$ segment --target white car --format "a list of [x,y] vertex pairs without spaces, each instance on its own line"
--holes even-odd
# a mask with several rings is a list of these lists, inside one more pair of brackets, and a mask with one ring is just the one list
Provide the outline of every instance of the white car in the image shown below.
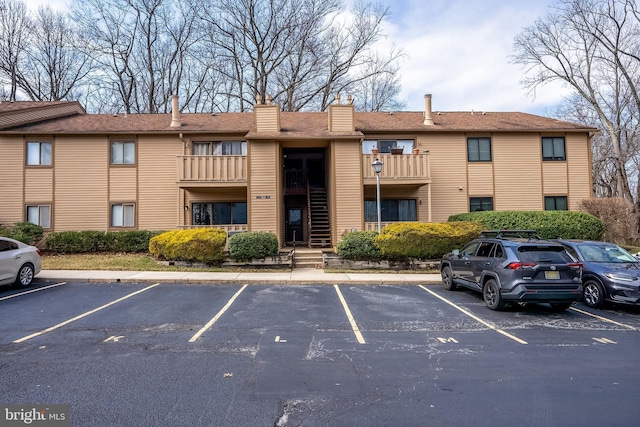
[[42,263],[40,250],[34,247],[12,239],[4,237],[0,237],[0,285],[13,284],[22,287],[28,287],[31,283],[34,277],[41,271]]

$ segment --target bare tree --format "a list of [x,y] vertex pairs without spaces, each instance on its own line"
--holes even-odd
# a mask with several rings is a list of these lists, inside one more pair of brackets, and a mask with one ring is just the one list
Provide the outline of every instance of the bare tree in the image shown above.
[[0,50],[0,78],[3,85],[8,83],[9,89],[5,96],[11,101],[17,100],[18,88],[19,62],[24,55],[29,29],[31,24],[28,15],[26,5],[22,0],[0,0],[0,39],[2,44]]
[[597,171],[602,174],[612,174],[608,177],[596,175],[594,180],[614,196],[635,200],[630,183],[638,181],[637,176],[629,178],[630,160],[638,153],[636,133],[638,128],[638,81],[640,40],[638,36],[638,14],[634,0],[560,0],[553,11],[537,21],[534,25],[525,29],[516,37],[514,61],[527,67],[523,84],[533,92],[540,86],[552,81],[561,81],[572,89],[582,104],[593,112],[607,142],[607,146],[595,146],[596,159],[606,162]]

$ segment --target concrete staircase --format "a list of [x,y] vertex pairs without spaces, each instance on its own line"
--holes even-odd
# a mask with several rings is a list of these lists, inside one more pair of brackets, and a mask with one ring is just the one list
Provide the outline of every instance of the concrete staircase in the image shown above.
[[295,252],[295,264],[294,268],[304,268],[323,269],[323,253],[321,249],[302,247],[296,247]]

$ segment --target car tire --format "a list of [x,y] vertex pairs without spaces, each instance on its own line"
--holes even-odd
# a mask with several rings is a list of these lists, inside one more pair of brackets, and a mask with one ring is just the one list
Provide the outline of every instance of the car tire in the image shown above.
[[499,311],[505,308],[505,302],[502,298],[500,293],[500,289],[497,283],[494,279],[490,279],[485,282],[483,289],[483,297],[485,304],[489,309]]
[[457,286],[454,282],[452,272],[450,266],[446,266],[442,269],[441,274],[443,286],[446,290],[448,290],[452,291],[456,290]]
[[34,269],[33,265],[29,264],[24,264],[20,269],[17,276],[15,281],[15,285],[19,287],[26,287],[30,286],[33,280],[34,276]]
[[556,312],[560,312],[564,311],[569,308],[572,304],[571,302],[566,302],[568,303],[550,303],[551,309],[552,311]]
[[583,286],[583,302],[588,306],[592,308],[601,308],[604,304],[605,297],[604,288],[601,283],[595,280],[591,279],[585,282]]

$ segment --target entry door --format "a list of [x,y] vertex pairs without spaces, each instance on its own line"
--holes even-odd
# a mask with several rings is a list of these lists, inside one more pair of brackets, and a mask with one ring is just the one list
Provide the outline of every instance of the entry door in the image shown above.
[[286,241],[289,242],[294,242],[292,241],[300,242],[304,240],[303,231],[303,209],[300,207],[292,207],[287,209],[286,216]]

